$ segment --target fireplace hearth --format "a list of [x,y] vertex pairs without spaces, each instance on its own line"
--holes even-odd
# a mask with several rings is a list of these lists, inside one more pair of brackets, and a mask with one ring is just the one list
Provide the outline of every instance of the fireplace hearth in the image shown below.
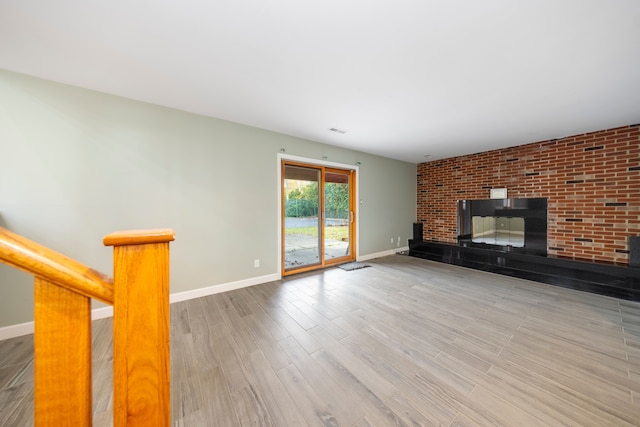
[[543,198],[515,199],[459,200],[458,205],[458,244],[452,244],[434,240],[428,241],[414,238],[409,240],[409,255],[426,259],[540,282],[640,302],[640,268],[608,263],[563,258],[547,254],[547,199]]

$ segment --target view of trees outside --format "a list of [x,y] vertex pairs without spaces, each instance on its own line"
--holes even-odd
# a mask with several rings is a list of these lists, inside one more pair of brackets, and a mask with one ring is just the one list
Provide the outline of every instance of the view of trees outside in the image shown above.
[[293,189],[286,195],[285,206],[285,217],[318,217],[318,182],[313,182],[303,187]]
[[334,218],[347,219],[349,214],[349,188],[348,184],[328,183],[325,186],[325,216],[328,218]]
[[[285,216],[298,218],[303,217],[318,217],[318,182],[313,182],[299,189],[297,188],[291,190],[286,196],[285,205]],[[337,183],[327,183],[325,186],[325,218],[347,219],[349,212],[349,190],[348,185]]]

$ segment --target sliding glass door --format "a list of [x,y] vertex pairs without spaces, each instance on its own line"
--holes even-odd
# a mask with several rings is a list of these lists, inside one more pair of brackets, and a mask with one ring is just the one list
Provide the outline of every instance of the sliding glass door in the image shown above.
[[324,172],[324,220],[323,224],[324,230],[324,247],[325,261],[330,262],[346,257],[350,257],[352,252],[351,241],[351,230],[352,216],[350,182],[351,175],[351,171],[327,169]]
[[285,164],[284,169],[283,191],[284,207],[283,211],[284,247],[284,267],[285,271],[321,264],[321,210],[320,191],[321,171],[317,169]]
[[283,161],[282,185],[283,263],[283,275],[320,268],[327,265],[355,259],[355,230],[354,201],[355,171]]

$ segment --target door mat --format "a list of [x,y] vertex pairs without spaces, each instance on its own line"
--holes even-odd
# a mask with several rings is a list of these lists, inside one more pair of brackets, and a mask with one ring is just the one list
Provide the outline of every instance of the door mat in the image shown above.
[[360,262],[351,262],[343,264],[336,266],[339,268],[344,270],[345,271],[351,271],[367,267],[371,267],[369,266],[371,265]]

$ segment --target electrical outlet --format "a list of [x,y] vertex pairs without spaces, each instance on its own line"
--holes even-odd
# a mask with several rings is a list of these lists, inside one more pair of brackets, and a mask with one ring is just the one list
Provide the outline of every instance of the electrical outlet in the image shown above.
[[394,239],[392,236],[390,239],[390,243],[393,244],[394,243]]
[[397,241],[397,247],[400,247],[401,237],[402,236],[398,236]]
[[255,259],[254,262],[254,267],[256,268],[260,267],[260,261],[259,259]]

